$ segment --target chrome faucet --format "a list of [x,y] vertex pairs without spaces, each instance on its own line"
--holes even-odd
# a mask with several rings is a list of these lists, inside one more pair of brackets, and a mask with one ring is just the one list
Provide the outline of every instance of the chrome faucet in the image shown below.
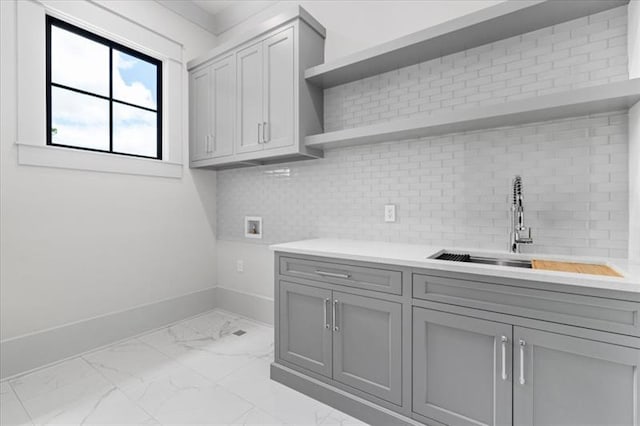
[[509,251],[513,253],[520,253],[520,244],[532,244],[533,240],[531,236],[531,229],[524,226],[524,214],[522,190],[522,176],[516,175],[513,181],[513,198],[511,206],[511,220],[510,243]]

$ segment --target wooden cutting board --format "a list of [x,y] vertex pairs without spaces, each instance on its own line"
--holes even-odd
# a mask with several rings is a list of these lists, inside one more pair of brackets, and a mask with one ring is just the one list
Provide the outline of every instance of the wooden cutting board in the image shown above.
[[577,273],[599,275],[621,277],[623,276],[607,265],[597,264],[579,263],[534,259],[532,262],[533,269],[540,269],[556,271]]

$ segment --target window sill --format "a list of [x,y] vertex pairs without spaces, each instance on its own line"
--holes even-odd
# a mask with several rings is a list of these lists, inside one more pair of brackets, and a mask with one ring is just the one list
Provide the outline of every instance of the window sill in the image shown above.
[[17,143],[18,153],[18,164],[22,165],[46,167],[125,174],[173,178],[182,178],[182,164],[158,160],[148,159],[95,152],[48,146]]

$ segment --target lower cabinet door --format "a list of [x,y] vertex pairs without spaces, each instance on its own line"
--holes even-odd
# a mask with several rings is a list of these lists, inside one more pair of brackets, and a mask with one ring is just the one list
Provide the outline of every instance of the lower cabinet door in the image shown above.
[[415,307],[413,311],[413,412],[447,425],[510,425],[512,421],[512,329],[511,325]]
[[398,303],[333,291],[333,307],[335,314],[333,338],[334,351],[333,379],[392,403],[400,405],[402,401],[402,305]]
[[281,281],[279,296],[279,358],[324,376],[331,377],[332,369],[332,348],[330,307],[331,291],[289,282]]
[[640,360],[640,350],[537,330],[514,327],[514,425],[639,425],[638,410],[640,395],[638,372]]

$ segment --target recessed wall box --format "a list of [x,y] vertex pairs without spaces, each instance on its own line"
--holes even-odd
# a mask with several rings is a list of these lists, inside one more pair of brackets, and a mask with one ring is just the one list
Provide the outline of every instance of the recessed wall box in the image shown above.
[[245,237],[250,238],[261,239],[263,230],[262,229],[262,217],[245,216],[244,226],[245,232]]

